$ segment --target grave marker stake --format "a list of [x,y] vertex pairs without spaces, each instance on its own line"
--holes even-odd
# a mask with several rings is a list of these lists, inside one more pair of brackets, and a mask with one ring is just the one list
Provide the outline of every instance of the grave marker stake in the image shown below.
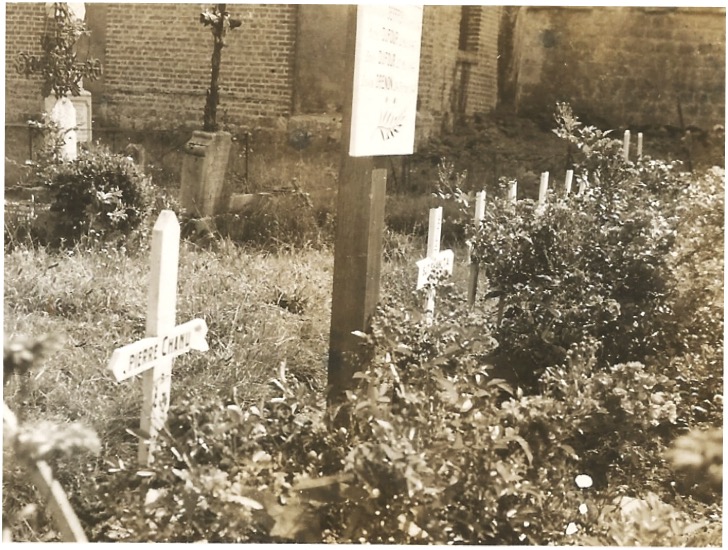
[[625,130],[624,134],[623,143],[623,154],[624,160],[628,161],[629,159],[630,137],[630,132],[629,130]]
[[567,196],[571,193],[574,171],[570,169],[566,171],[565,184],[565,195]]
[[545,206],[547,198],[548,190],[549,176],[549,172],[546,171],[541,174],[539,191],[539,195],[538,202],[539,206]]
[[[468,292],[468,303],[470,307],[474,306],[477,290],[477,285],[479,273],[479,262],[473,261],[471,257],[472,251],[472,244],[468,243],[468,261],[470,264],[470,272]],[[476,198],[474,220],[474,224],[477,232],[483,219],[484,219],[486,193],[484,190],[476,193]]]
[[[153,337],[170,330],[175,326],[180,230],[176,217],[172,211],[163,211],[154,225],[151,253],[151,269],[146,326],[146,336]],[[171,372],[173,360],[170,358],[161,360],[143,374],[142,385],[143,398],[140,429],[144,433],[149,433],[149,443],[142,442],[139,449],[139,463],[144,464],[151,462],[157,433],[166,420],[170,397],[171,385]]]
[[192,350],[207,351],[208,347],[205,338],[207,326],[203,319],[195,319],[175,327],[180,231],[180,227],[176,216],[172,210],[162,210],[154,226],[151,250],[151,266],[146,325],[146,338],[114,350],[109,365],[118,382],[141,373],[143,398],[141,415],[140,430],[147,438],[140,440],[138,459],[140,464],[147,465],[152,462],[158,432],[166,422],[171,390],[171,373],[174,357]]
[[637,138],[637,155],[638,159],[642,159],[643,145],[643,133],[639,131]]
[[507,195],[507,201],[515,206],[517,199],[517,190],[518,184],[517,180],[511,180],[509,184]]
[[[440,251],[441,230],[442,222],[442,207],[430,209],[429,216],[428,236],[427,245],[427,257],[417,262],[418,270],[417,290],[426,286],[430,281],[432,273],[439,268],[444,273],[448,275],[452,273],[454,262],[454,254],[452,250]],[[434,319],[436,287],[427,288],[425,304],[425,321],[427,325],[431,325]]]

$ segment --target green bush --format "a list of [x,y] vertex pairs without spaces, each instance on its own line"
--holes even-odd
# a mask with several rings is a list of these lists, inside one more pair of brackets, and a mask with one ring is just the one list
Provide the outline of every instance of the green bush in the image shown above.
[[42,167],[36,177],[49,188],[51,195],[50,211],[53,215],[50,224],[50,238],[57,242],[72,244],[84,238],[104,239],[121,236],[128,236],[148,219],[156,202],[152,183],[131,160],[121,155],[113,154],[105,147],[95,147],[80,151],[77,159],[69,162],[55,162]]

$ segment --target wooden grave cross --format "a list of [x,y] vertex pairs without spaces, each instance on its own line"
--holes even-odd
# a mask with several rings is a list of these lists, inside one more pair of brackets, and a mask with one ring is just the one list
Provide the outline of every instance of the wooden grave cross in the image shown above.
[[[454,253],[451,249],[440,251],[440,247],[442,220],[442,207],[430,209],[427,246],[427,257],[417,262],[418,271],[417,290],[425,287],[434,273],[438,270],[443,274],[448,276],[452,274],[454,262]],[[426,322],[429,326],[433,323],[436,290],[433,286],[427,290],[427,294],[425,308]]]
[[118,383],[139,374],[143,376],[142,383],[143,399],[141,415],[140,430],[144,436],[140,441],[138,460],[144,466],[152,462],[158,432],[166,422],[170,399],[171,383],[171,371],[174,358],[192,350],[205,351],[209,349],[206,341],[207,325],[203,319],[197,319],[175,326],[180,232],[180,227],[176,216],[172,210],[163,210],[154,225],[151,252],[151,272],[149,288],[145,338],[117,349],[113,352],[109,365]]

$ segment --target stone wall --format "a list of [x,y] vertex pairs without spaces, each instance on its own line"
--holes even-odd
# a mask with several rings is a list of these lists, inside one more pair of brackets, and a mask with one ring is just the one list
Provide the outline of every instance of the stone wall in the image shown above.
[[587,120],[616,127],[680,126],[678,103],[679,98],[685,125],[708,129],[725,120],[725,10],[716,8],[609,8],[573,7],[551,8],[529,7],[520,9],[516,21],[514,60],[517,82],[516,103],[518,112],[525,115],[551,118],[556,100],[569,101],[577,113]]

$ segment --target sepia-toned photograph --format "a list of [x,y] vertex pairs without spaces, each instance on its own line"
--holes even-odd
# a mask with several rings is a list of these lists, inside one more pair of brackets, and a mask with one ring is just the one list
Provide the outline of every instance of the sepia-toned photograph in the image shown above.
[[723,468],[726,18],[725,5],[542,5],[366,3],[4,2],[5,53],[2,542],[304,544],[723,547]]

